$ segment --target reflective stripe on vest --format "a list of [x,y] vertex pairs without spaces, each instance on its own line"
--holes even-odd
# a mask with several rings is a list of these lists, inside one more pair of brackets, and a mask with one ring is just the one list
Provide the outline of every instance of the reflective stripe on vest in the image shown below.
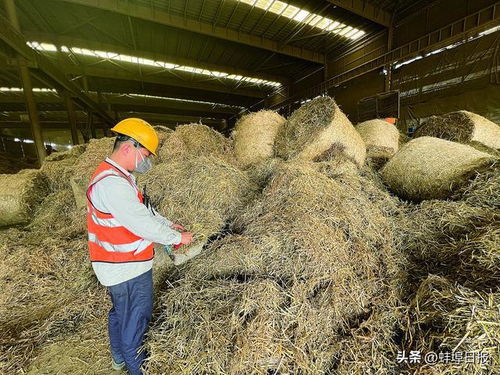
[[154,256],[154,244],[136,235],[123,226],[114,218],[112,214],[103,212],[94,207],[91,200],[91,192],[96,183],[107,177],[114,176],[126,179],[137,192],[137,196],[141,203],[143,202],[143,197],[133,180],[126,175],[113,165],[105,161],[101,163],[93,175],[87,191],[87,211],[88,242],[91,262],[105,262],[114,263],[137,262],[151,260]]

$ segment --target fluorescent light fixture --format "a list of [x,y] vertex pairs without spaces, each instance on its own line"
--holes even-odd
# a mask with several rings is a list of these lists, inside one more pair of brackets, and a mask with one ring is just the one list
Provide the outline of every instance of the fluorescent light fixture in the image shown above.
[[243,81],[265,86],[278,87],[282,86],[280,82],[273,81],[256,78],[248,77],[216,71],[170,63],[168,62],[143,58],[135,56],[125,55],[113,52],[87,49],[86,48],[62,46],[58,47],[52,44],[31,41],[26,44],[36,50],[43,52],[55,52],[59,51],[65,53],[72,53],[78,55],[87,56],[109,60],[148,66],[159,67],[165,69],[182,71],[200,75],[238,81]]
[[316,28],[336,34],[352,40],[356,40],[365,35],[364,31],[323,16],[313,13],[279,0],[235,0],[242,3],[291,19],[297,22],[304,23]]
[[24,139],[23,142],[29,144],[33,144],[34,142],[34,140],[28,139]]
[[18,138],[14,138],[15,143],[16,142],[20,142],[21,140]]

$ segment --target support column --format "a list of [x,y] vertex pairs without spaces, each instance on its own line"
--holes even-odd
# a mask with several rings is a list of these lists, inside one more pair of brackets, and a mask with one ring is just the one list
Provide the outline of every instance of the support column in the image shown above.
[[[32,134],[40,166],[46,155],[40,123],[35,98],[32,89],[32,85],[31,76],[28,67],[19,59],[19,67],[22,84],[27,107],[28,113],[30,120]],[[5,7],[9,20],[17,31],[21,31],[18,19],[14,0],[4,0]]]
[[73,146],[79,144],[79,141],[77,125],[77,119],[75,110],[74,103],[69,94],[65,95],[68,115],[68,119],[70,124],[72,142]]
[[88,120],[87,118],[88,123],[88,127],[90,130],[91,138],[97,138],[96,133],[96,131],[93,117],[93,113],[90,111],[88,111],[87,114]]
[[[385,65],[385,69],[387,73],[385,77],[385,83],[384,87],[386,92],[391,91],[392,77],[392,64]],[[387,52],[388,52],[392,50],[393,40],[393,33],[394,27],[393,29],[392,21],[391,24],[388,28],[388,30]]]

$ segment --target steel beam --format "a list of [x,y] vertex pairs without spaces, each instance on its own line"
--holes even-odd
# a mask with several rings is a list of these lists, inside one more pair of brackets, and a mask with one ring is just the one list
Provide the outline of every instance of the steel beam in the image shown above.
[[281,107],[291,102],[302,99],[314,97],[323,94],[327,93],[329,89],[336,87],[346,82],[387,65],[408,60],[415,57],[424,55],[435,50],[451,45],[457,42],[463,41],[481,32],[500,25],[500,2],[496,3],[467,16],[448,25],[425,35],[417,39],[396,48],[356,67],[340,73],[317,85],[297,93],[291,97],[287,97],[285,89],[279,91],[271,98],[267,102],[268,106],[274,108]]
[[192,59],[188,59],[172,55],[168,55],[161,53],[140,50],[134,49],[133,54],[130,49],[116,44],[103,43],[98,41],[93,40],[76,38],[62,35],[48,33],[34,32],[25,32],[24,35],[30,40],[50,43],[59,46],[64,45],[68,47],[75,47],[86,48],[92,50],[107,51],[125,55],[131,55],[157,61],[164,61],[175,64],[187,66],[191,66],[195,65],[198,68],[209,70],[250,77],[257,78],[284,83],[288,83],[288,78],[284,76],[271,74],[263,72],[258,72],[237,67],[203,62],[198,61],[194,64]]
[[61,0],[61,1],[95,8],[149,21],[183,30],[213,37],[270,51],[321,64],[324,62],[324,54],[299,47],[291,46],[283,46],[277,41],[257,36],[195,20],[173,15],[166,12],[160,9],[155,9],[153,6],[149,7],[133,2],[118,0]]
[[34,51],[27,45],[27,41],[21,33],[13,27],[7,19],[0,15],[0,38],[17,53],[24,58],[30,61],[31,66],[38,68],[32,72],[38,79],[44,82],[50,81],[56,88],[65,90],[71,93],[71,94],[79,104],[85,107],[90,108],[94,111],[106,122],[110,125],[114,124],[114,120],[96,103],[83,93],[79,87],[65,77],[58,67],[53,64],[46,58],[42,55]]
[[369,1],[363,0],[327,0],[332,4],[349,11],[360,16],[385,27],[389,27],[391,25],[392,17],[392,13],[388,12],[373,4]]
[[77,118],[73,101],[69,95],[65,95],[65,99],[67,108],[68,116],[68,120],[70,125],[72,140],[73,145],[77,145],[79,142],[78,132],[77,127]]

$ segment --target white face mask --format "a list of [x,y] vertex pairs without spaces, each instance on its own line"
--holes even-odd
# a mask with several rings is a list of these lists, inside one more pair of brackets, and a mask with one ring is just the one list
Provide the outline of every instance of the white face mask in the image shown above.
[[[150,158],[148,157],[145,158],[140,151],[136,148],[136,154],[135,167],[134,171],[138,173],[145,173],[149,171],[152,167],[152,162]],[[139,154],[141,158],[141,162],[138,162],[137,154]]]

